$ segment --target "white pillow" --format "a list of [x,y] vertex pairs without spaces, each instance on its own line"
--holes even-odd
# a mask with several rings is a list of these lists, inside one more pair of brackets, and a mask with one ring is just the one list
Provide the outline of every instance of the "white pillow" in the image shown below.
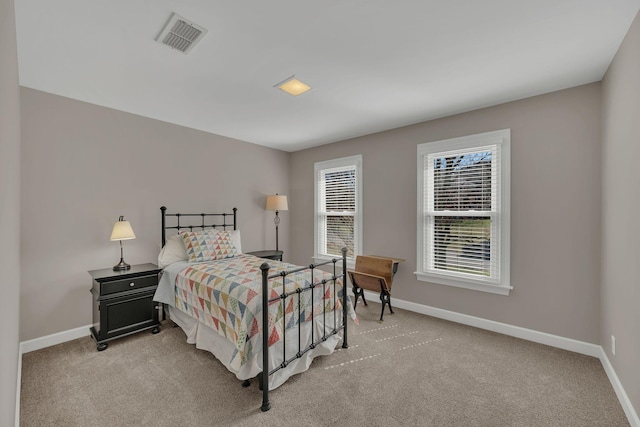
[[186,261],[188,258],[183,241],[180,235],[176,234],[166,239],[166,244],[161,250],[158,257],[158,267],[163,268],[177,261]]
[[241,254],[242,253],[241,244],[241,239],[240,230],[230,230],[229,233],[231,237],[232,242],[235,247],[237,254]]
[[[188,257],[181,235],[175,234],[166,239],[166,243],[160,252],[158,259],[158,264],[159,268],[163,268],[177,261],[187,261]],[[238,255],[242,253],[241,246],[241,239],[240,230],[230,230],[229,232],[233,244]]]

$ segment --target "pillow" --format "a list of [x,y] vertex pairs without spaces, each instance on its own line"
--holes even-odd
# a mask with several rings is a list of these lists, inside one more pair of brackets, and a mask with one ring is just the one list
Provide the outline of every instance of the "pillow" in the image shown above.
[[188,258],[181,235],[175,234],[166,239],[165,246],[162,248],[158,257],[158,264],[159,268],[163,268],[177,261],[186,261]]
[[221,231],[213,229],[201,230],[203,231],[180,232],[185,247],[189,262],[193,263],[198,262],[204,262],[219,259],[234,257],[237,252],[233,242],[229,231]]
[[231,238],[237,254],[241,254],[242,253],[241,244],[241,239],[240,230],[230,230],[232,231],[228,231],[231,236]]

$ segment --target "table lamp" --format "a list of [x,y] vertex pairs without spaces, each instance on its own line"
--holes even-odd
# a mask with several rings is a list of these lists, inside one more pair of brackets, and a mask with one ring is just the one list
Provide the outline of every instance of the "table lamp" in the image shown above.
[[120,249],[121,255],[120,262],[112,268],[115,271],[119,271],[128,270],[132,267],[129,264],[125,263],[123,257],[123,253],[122,240],[128,240],[135,239],[136,237],[129,222],[129,221],[124,220],[124,216],[120,216],[118,221],[114,225],[110,240],[113,241],[119,240],[120,244]]

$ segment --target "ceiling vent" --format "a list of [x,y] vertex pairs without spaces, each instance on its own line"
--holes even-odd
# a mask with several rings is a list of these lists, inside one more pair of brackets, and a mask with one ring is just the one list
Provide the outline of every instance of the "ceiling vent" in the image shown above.
[[183,18],[175,13],[172,14],[160,33],[156,38],[158,42],[187,54],[193,47],[207,32],[207,30]]

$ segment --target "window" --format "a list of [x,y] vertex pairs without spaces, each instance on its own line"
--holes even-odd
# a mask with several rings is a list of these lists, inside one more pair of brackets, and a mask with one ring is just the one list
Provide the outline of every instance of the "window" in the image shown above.
[[510,224],[509,220],[510,150],[510,129],[497,131],[418,145],[418,254],[416,275],[419,280],[507,295],[510,289],[509,260]]
[[347,257],[352,259],[360,252],[362,245],[362,204],[361,200],[362,162],[361,155],[315,163],[315,259],[327,259],[342,255],[341,248],[347,247]]

